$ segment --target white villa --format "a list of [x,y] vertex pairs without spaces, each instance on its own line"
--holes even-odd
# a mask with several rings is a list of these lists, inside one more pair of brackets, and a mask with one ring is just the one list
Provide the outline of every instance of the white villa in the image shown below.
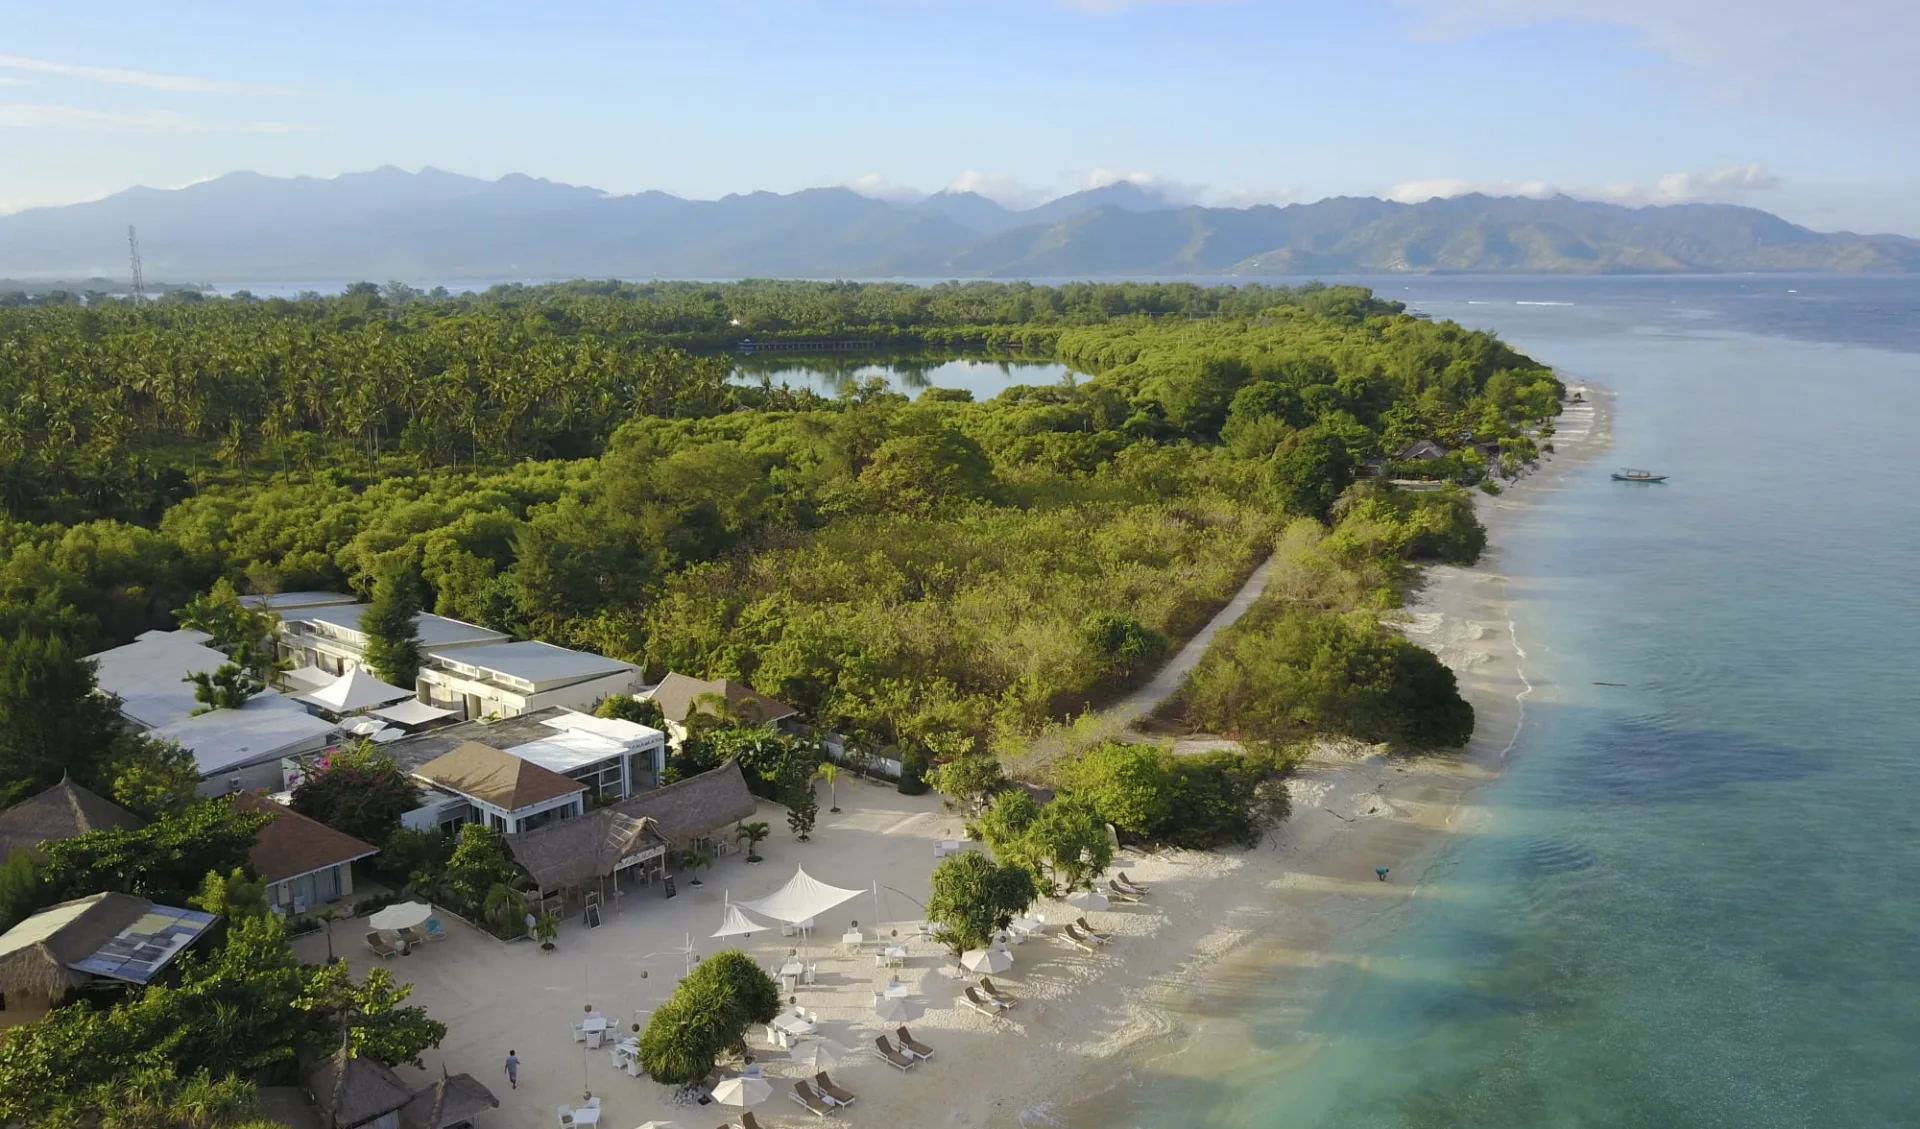
[[589,709],[607,696],[632,692],[638,680],[638,669],[631,664],[538,641],[517,641],[482,644],[434,653],[426,657],[418,676],[421,701],[475,720],[488,717],[511,718],[553,706]]
[[[353,668],[368,669],[364,653],[370,639],[359,628],[365,605],[350,602],[278,609],[282,621],[277,629],[279,656],[298,669],[313,667],[329,675],[343,675]],[[509,641],[509,635],[466,622],[422,612],[417,617],[422,658],[429,659],[449,651]]]

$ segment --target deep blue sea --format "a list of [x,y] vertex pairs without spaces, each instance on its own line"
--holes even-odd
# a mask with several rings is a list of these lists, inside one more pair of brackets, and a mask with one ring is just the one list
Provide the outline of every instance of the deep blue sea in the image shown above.
[[[1580,469],[1549,502],[1503,532],[1503,562],[1537,694],[1505,774],[1477,796],[1490,810],[1486,831],[1456,838],[1424,876],[1422,895],[1303,1025],[1265,1032],[1274,1065],[1204,1088],[1143,1077],[1129,1125],[1250,1129],[1804,1129],[1920,1127],[1920,448],[1920,279],[1749,278],[1368,280],[1420,310],[1494,331],[1543,362],[1615,390],[1613,449]],[[1661,487],[1610,482],[1614,466],[1652,467],[1673,477]]]

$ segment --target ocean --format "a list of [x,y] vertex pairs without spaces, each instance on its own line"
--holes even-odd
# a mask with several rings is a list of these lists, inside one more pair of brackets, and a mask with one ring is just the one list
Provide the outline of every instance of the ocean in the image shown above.
[[[1390,927],[1371,935],[1304,1025],[1250,1024],[1266,1066],[1203,1081],[1135,1070],[1124,1125],[1248,1129],[1495,1129],[1905,1127],[1920,1125],[1920,801],[1920,461],[1907,430],[1920,415],[1920,279],[1746,277],[1706,279],[1364,279],[1431,315],[1490,330],[1566,375],[1614,389],[1613,446],[1502,534],[1502,562],[1534,694],[1504,774],[1477,794],[1480,831],[1452,838]],[[1671,475],[1662,486],[1611,482],[1608,471],[1624,464]],[[1241,996],[1244,1020],[1270,1002],[1253,982]]]

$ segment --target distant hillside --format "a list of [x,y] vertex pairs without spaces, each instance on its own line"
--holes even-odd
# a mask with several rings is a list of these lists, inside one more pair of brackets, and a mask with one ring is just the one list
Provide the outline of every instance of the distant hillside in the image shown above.
[[945,193],[905,204],[875,200],[838,187],[692,201],[657,192],[623,196],[517,175],[490,181],[429,169],[416,173],[386,168],[331,179],[270,177],[241,172],[178,190],[132,189],[99,201],[0,217],[0,277],[123,277],[126,225],[138,225],[147,276],[221,281],[590,277],[1039,277],[1420,272],[1530,272],[1553,273],[1790,271],[1905,272],[1920,270],[1920,242],[1904,237],[1817,233],[1753,208],[1703,204],[1634,208],[1573,200],[1467,196],[1409,205],[1370,198],[1332,198],[1310,204],[1236,209],[1174,206],[1142,186],[1122,182],[1019,211],[972,193]]

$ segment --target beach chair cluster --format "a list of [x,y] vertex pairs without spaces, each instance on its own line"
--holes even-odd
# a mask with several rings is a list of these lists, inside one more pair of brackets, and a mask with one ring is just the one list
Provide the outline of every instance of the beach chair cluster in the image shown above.
[[1114,939],[1114,935],[1094,930],[1083,916],[1065,927],[1063,937],[1069,944],[1088,952],[1096,952],[1100,948],[1110,943]]
[[875,1044],[884,1061],[902,1071],[909,1071],[920,1062],[929,1061],[934,1055],[934,1049],[914,1039],[906,1026],[902,1025],[894,1031],[898,1046],[890,1043],[886,1035],[876,1036]]
[[817,1073],[811,1081],[805,1080],[795,1081],[791,1099],[815,1116],[824,1117],[835,1115],[839,1110],[853,1106],[858,1101],[854,1094],[834,1082],[825,1070]]
[[996,1018],[1013,1008],[1014,1000],[999,990],[988,977],[981,977],[978,987],[968,986],[965,990],[963,1001],[967,1006],[979,1013]]

